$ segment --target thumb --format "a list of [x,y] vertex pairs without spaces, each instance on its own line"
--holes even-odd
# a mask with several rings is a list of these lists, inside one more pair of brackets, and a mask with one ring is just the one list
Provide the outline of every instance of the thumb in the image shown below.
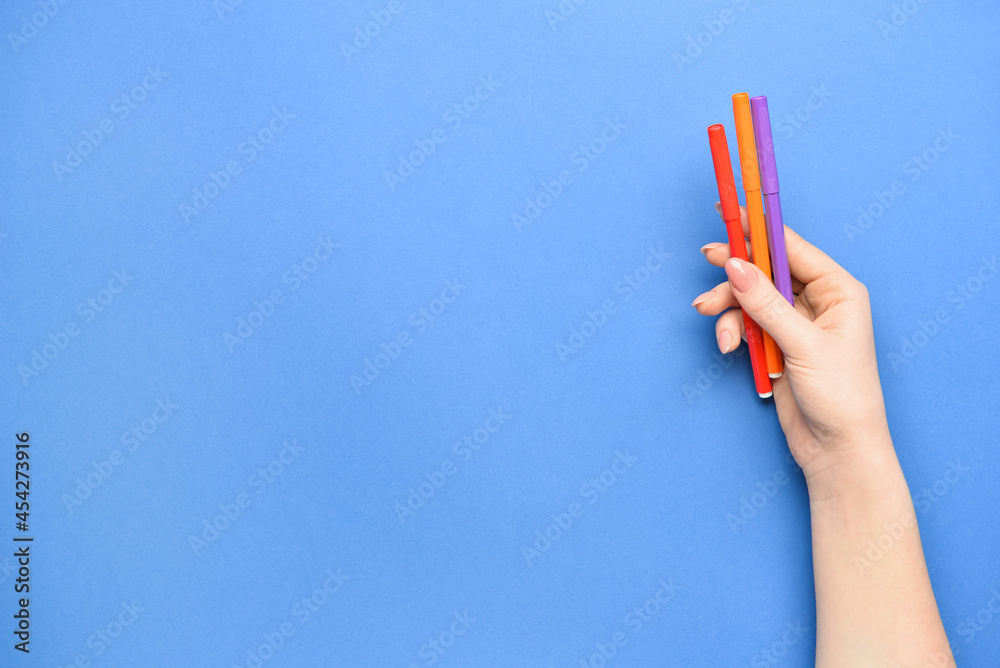
[[733,287],[733,293],[743,310],[772,337],[785,354],[800,357],[806,354],[811,347],[810,343],[819,329],[788,302],[777,290],[760,269],[747,261],[731,258],[725,264],[726,273]]

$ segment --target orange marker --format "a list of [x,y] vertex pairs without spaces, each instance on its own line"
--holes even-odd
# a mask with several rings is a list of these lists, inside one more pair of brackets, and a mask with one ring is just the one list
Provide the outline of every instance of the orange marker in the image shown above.
[[[742,173],[743,188],[745,192],[753,261],[768,277],[772,277],[767,234],[761,191],[761,185],[755,139],[748,93],[742,92],[732,96],[739,155]],[[780,377],[783,371],[782,353],[776,343],[769,334],[763,331],[763,341],[767,371],[770,378]]]
[[[708,127],[708,132],[723,216],[727,230],[732,257],[748,262],[740,215],[739,204],[725,132],[722,124],[716,124]],[[763,346],[762,331],[757,323],[750,318],[746,311],[742,311],[756,388],[760,398],[769,398],[772,394],[772,387],[766,368]]]

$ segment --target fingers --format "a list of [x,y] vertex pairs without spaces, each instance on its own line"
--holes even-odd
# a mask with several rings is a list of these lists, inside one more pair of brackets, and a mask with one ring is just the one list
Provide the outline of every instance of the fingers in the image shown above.
[[[710,290],[700,295],[690,305],[695,308],[700,315],[713,316],[718,315],[728,309],[741,307],[734,293],[731,283],[727,281],[716,286]],[[794,305],[797,311],[811,321],[815,320],[817,314],[807,299],[797,298]]]
[[721,283],[711,290],[698,296],[691,304],[701,315],[712,316],[717,315],[727,309],[733,307],[738,307],[739,303],[733,295],[731,285],[727,282]]
[[719,350],[724,354],[735,350],[743,336],[743,323],[742,312],[738,307],[727,311],[720,316],[716,322],[716,337]]
[[784,299],[760,269],[750,263],[731,258],[725,265],[726,272],[733,287],[733,295],[747,314],[772,336],[786,356],[802,358],[808,355],[810,350],[814,349],[815,340],[821,330],[804,315]]
[[[700,249],[710,263],[721,268],[731,256],[731,251],[728,243],[720,242],[708,243]],[[749,241],[745,241],[748,257],[751,257]]]
[[[716,242],[704,245],[700,250],[704,254],[709,263],[720,268],[724,266],[726,261],[731,257],[728,243]],[[793,276],[792,283],[794,293],[800,293],[804,288],[804,283]],[[746,243],[749,251],[749,242]]]

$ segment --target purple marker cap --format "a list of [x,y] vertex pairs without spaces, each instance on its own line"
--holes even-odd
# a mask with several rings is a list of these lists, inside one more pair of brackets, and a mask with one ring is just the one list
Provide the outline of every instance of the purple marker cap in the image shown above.
[[778,193],[779,188],[770,120],[766,96],[756,96],[750,99],[752,118],[760,168],[761,186],[762,193],[767,194]]

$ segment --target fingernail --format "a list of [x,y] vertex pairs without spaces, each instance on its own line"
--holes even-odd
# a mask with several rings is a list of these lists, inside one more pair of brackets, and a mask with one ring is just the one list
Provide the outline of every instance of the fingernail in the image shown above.
[[714,295],[714,289],[713,289],[699,296],[692,302],[691,306],[696,307],[700,304],[706,301]]
[[721,351],[724,354],[728,353],[731,347],[732,343],[732,336],[728,330],[723,330],[720,334],[718,338],[718,344]]
[[714,242],[705,245],[699,249],[702,254],[707,254],[707,252],[716,248],[722,245],[722,244],[718,242]]
[[726,268],[727,274],[735,289],[740,293],[744,293],[753,288],[756,283],[758,278],[756,272],[747,263],[732,257],[726,264]]
[[721,202],[719,202],[717,201],[714,205],[714,207],[719,214],[721,215]]

